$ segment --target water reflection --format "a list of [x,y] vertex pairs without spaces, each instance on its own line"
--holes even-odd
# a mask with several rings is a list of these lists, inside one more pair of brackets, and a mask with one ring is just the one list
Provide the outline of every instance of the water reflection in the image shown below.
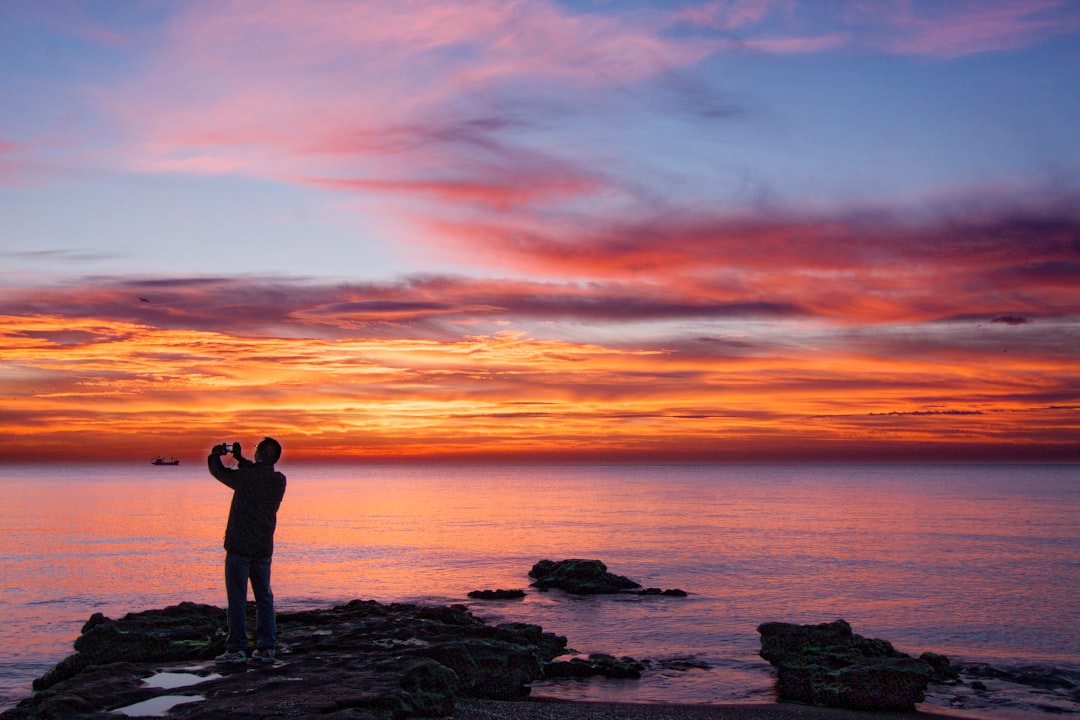
[[[727,681],[748,699],[771,684],[767,667],[757,656],[756,625],[763,621],[820,622],[844,616],[863,634],[886,637],[906,652],[934,651],[992,662],[1073,662],[1080,654],[1080,611],[1068,599],[1080,595],[1077,475],[1072,468],[852,467],[385,467],[283,466],[290,483],[279,516],[274,585],[281,609],[355,599],[467,602],[483,616],[537,623],[569,637],[576,650],[658,657],[702,657],[715,669],[700,683],[685,673],[645,693],[670,692],[671,683],[724,695]],[[224,606],[221,544],[230,497],[200,466],[182,466],[148,482],[146,469],[0,469],[6,501],[0,511],[0,573],[3,646],[15,649],[11,663],[51,663],[68,653],[81,625],[93,611],[112,615],[189,600]],[[466,601],[470,589],[527,588],[527,571],[538,559],[596,558],[647,586],[684,588],[689,598],[579,598],[532,592],[521,602],[498,604]]]
[[164,717],[172,709],[178,705],[204,701],[206,697],[199,695],[192,696],[170,695],[163,695],[111,711],[130,717]]

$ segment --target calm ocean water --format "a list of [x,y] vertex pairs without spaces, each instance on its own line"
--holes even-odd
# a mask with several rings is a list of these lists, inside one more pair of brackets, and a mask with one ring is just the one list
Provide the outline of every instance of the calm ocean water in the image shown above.
[[[772,700],[770,667],[758,657],[757,624],[772,620],[813,623],[845,617],[859,634],[888,639],[899,649],[916,655],[927,650],[1006,671],[1035,667],[1037,675],[1080,680],[1080,466],[364,466],[282,465],[290,484],[280,513],[273,582],[280,609],[320,607],[356,598],[467,604],[483,618],[534,622],[569,638],[572,648],[652,659],[655,667],[640,681],[597,681],[537,687],[533,694],[640,702],[751,702]],[[174,467],[0,466],[0,710],[30,693],[30,682],[67,654],[84,621],[96,611],[113,617],[188,600],[223,605],[221,541],[230,492],[209,477],[201,460]],[[465,597],[473,589],[528,588],[527,572],[537,559],[595,558],[648,587],[683,588],[689,598],[589,597],[530,592],[524,601],[480,604]],[[976,710],[1080,712],[1079,698],[1060,688],[1038,688],[990,677],[986,693],[963,688],[934,692],[928,703]]]

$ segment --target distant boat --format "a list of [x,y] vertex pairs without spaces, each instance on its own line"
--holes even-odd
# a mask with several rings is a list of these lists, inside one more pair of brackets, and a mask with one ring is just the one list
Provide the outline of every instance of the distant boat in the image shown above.
[[179,459],[175,458],[171,458],[167,460],[163,456],[158,456],[153,460],[151,464],[157,466],[175,465],[179,465],[180,463]]

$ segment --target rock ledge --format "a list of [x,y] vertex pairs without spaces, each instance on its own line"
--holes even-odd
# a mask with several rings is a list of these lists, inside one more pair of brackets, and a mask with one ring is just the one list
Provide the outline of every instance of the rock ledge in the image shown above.
[[[327,609],[278,613],[279,660],[274,664],[215,665],[213,658],[224,650],[225,610],[191,603],[126,615],[115,621],[97,613],[88,620],[75,644],[75,652],[34,683],[37,693],[1,715],[2,720],[101,717],[100,712],[115,710],[164,695],[190,696],[192,701],[172,707],[168,717],[190,720],[228,717],[235,720],[269,716],[386,719],[450,715],[456,696],[506,700],[526,697],[534,680],[580,674],[585,668],[557,658],[566,652],[566,638],[542,631],[541,626],[519,623],[489,626],[460,605],[438,607],[357,601]],[[196,685],[170,690],[149,687],[143,680],[160,672],[195,674]],[[634,661],[625,658],[617,662],[592,662],[587,670],[626,677]]]

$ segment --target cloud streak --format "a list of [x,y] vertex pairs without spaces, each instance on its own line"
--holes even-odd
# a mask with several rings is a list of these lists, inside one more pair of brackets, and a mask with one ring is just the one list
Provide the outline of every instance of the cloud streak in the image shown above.
[[1030,213],[1019,208],[908,221],[881,213],[828,217],[724,217],[679,213],[581,230],[535,223],[478,222],[441,226],[445,234],[458,237],[471,253],[481,248],[505,269],[523,270],[566,279],[646,276],[653,285],[688,288],[697,297],[721,303],[764,303],[838,321],[869,323],[931,320],[983,313],[1028,313],[1046,317],[1075,315],[1080,311],[1074,292],[1080,268],[1080,218],[1064,203],[1050,210]]

